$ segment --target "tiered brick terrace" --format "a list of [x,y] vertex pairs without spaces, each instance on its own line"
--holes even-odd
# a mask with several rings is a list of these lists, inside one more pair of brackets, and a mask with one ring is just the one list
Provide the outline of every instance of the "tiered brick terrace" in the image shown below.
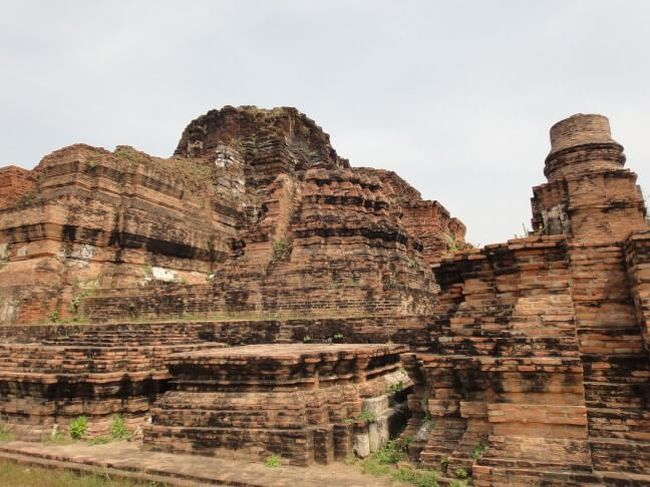
[[[188,124],[173,158],[154,158],[124,145],[110,151],[78,144],[49,154],[31,171],[12,166],[0,169],[0,414],[5,425],[27,439],[38,439],[83,414],[89,418],[91,435],[102,434],[116,412],[144,431],[136,459],[168,458],[169,452],[199,454],[237,465],[278,454],[288,469],[334,463],[352,455],[364,457],[397,435],[408,444],[411,461],[441,471],[441,485],[463,469],[471,473],[474,486],[650,486],[650,231],[643,197],[604,116],[578,114],[551,127],[551,149],[543,164],[547,182],[532,189],[532,232],[524,237],[475,249],[464,243],[465,227],[438,202],[428,201],[392,171],[353,167],[330,146],[328,136],[311,120],[293,108],[227,107],[209,112]],[[2,450],[14,459],[47,455],[41,446],[32,452],[22,444]]]
[[145,428],[144,445],[157,450],[196,453],[221,457],[231,451],[245,452],[263,459],[275,453],[297,465],[308,465],[315,462],[326,464],[336,459],[343,460],[354,452],[363,457],[383,446],[391,435],[395,437],[406,418],[406,411],[395,399],[397,393],[389,393],[391,386],[399,384],[406,388],[412,384],[401,366],[400,354],[408,351],[406,347],[397,345],[343,344],[295,344],[291,345],[254,345],[174,355],[170,363],[170,390],[157,402],[152,411],[152,424]]

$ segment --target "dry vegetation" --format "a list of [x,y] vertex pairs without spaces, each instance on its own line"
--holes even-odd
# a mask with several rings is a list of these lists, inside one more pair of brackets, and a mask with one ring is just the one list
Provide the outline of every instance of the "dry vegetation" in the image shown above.
[[164,484],[156,483],[152,482],[148,483],[138,483],[131,481],[111,479],[110,477],[98,475],[81,475],[66,471],[62,472],[36,467],[16,464],[8,462],[0,462],[0,485],[4,486],[21,487],[164,487]]

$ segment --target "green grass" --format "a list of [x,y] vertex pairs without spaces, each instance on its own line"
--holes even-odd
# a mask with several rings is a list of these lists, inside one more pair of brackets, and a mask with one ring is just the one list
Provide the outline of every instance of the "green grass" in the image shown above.
[[376,476],[387,476],[391,474],[391,472],[395,470],[393,466],[389,464],[385,464],[380,461],[373,453],[369,457],[361,461],[360,462],[360,466],[363,473],[366,474]]
[[72,439],[82,439],[85,435],[87,431],[88,425],[88,419],[84,416],[79,416],[72,421],[69,426],[69,432]]
[[289,246],[285,240],[281,239],[275,241],[272,246],[272,256],[271,261],[275,262],[287,260],[290,256],[291,250]]
[[106,444],[112,441],[114,439],[113,438],[107,435],[100,435],[87,440],[87,444],[91,445],[95,445]]
[[274,454],[272,455],[266,459],[265,463],[265,467],[275,469],[280,467],[281,465],[281,460],[279,456]]
[[438,487],[438,472],[431,469],[419,469],[401,463],[407,460],[406,445],[393,441],[389,441],[385,447],[373,453],[367,458],[358,462],[363,473],[375,476],[385,476],[406,485],[411,485],[417,487]]
[[61,430],[57,430],[51,434],[46,437],[43,441],[44,444],[61,445],[70,444],[74,442],[74,440],[68,436],[65,432]]
[[113,417],[111,425],[111,437],[116,440],[120,440],[125,439],[129,437],[131,433],[127,427],[123,415],[118,414]]
[[46,469],[38,467],[20,465],[8,462],[0,462],[0,485],[4,486],[21,487],[164,487],[166,484],[151,482],[138,482],[123,480],[112,479],[106,475],[101,475],[77,474],[70,472]]
[[431,470],[419,469],[404,467],[399,467],[392,475],[393,479],[404,483],[418,487],[438,487],[438,483],[437,481],[438,475],[436,471]]
[[475,460],[479,459],[483,454],[487,448],[487,444],[485,444],[482,439],[477,445],[475,445],[471,453],[471,457],[474,461]]
[[403,381],[398,381],[400,382],[389,385],[386,391],[387,394],[396,394],[403,391],[404,389],[404,385]]
[[0,442],[12,441],[14,438],[14,436],[6,425],[2,423],[0,423]]
[[407,455],[404,447],[393,440],[391,440],[381,449],[375,452],[373,455],[381,464],[395,464],[401,461],[406,459]]
[[467,471],[463,468],[457,468],[454,473],[457,478],[460,479],[467,479],[469,475]]
[[359,420],[364,421],[371,423],[376,422],[377,418],[376,414],[374,411],[363,409],[365,410],[362,410],[358,417]]
[[120,413],[113,416],[111,424],[111,429],[110,434],[101,435],[89,439],[85,442],[90,445],[96,445],[105,444],[117,440],[123,440],[127,439],[131,436],[131,432],[126,425],[124,418]]

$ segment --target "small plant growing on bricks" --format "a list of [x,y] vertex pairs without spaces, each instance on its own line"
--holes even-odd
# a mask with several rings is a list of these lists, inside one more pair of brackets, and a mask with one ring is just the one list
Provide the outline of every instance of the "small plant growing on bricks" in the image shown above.
[[404,383],[403,381],[399,381],[399,382],[392,384],[388,386],[386,392],[389,394],[394,394],[402,392],[404,389]]
[[471,453],[471,457],[474,461],[475,460],[479,459],[483,454],[487,448],[487,444],[486,444],[482,441],[481,441],[476,445],[474,447]]
[[359,415],[358,418],[359,420],[364,421],[371,423],[376,422],[377,418],[376,413],[372,411],[364,409]]
[[58,310],[54,310],[50,313],[49,317],[49,321],[52,323],[57,323],[59,318],[59,315]]
[[69,427],[69,431],[70,437],[76,440],[81,439],[85,436],[88,426],[88,422],[86,416],[79,416],[70,423]]
[[454,473],[457,478],[460,479],[467,479],[469,475],[467,471],[463,468],[457,468]]
[[273,454],[267,458],[265,462],[265,466],[268,468],[275,469],[279,468],[281,465],[281,460],[279,456],[275,454]]
[[272,256],[271,261],[275,263],[280,261],[287,260],[290,254],[290,248],[287,242],[283,239],[279,239],[274,242],[272,248]]
[[111,435],[113,439],[118,440],[126,439],[130,434],[130,432],[126,425],[124,418],[121,414],[116,414],[113,418],[111,425]]
[[438,471],[431,469],[424,469],[416,468],[400,463],[407,459],[408,442],[399,442],[392,439],[382,448],[360,462],[361,469],[365,473],[376,476],[385,476],[404,484],[413,485],[417,487],[438,487]]
[[13,435],[5,422],[0,421],[0,442],[10,441],[14,439]]

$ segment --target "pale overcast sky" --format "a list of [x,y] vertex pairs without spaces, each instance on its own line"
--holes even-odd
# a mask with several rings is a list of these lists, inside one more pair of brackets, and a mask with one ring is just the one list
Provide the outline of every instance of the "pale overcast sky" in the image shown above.
[[549,148],[548,129],[555,122],[577,112],[606,114],[610,119],[614,137],[626,147],[629,168],[639,173],[640,186],[650,193],[650,0],[539,0],[409,1],[353,0],[167,1],[159,0],[61,1],[0,0],[0,165],[15,164],[31,168],[48,152],[79,141],[111,149],[124,143],[158,156],[170,156],[185,125],[199,114],[224,105],[295,106],[325,128],[338,152],[353,163],[395,170],[430,199],[437,199],[467,224],[469,241],[482,244],[502,241],[522,232],[522,222],[529,226],[531,186],[544,182],[543,162]]

